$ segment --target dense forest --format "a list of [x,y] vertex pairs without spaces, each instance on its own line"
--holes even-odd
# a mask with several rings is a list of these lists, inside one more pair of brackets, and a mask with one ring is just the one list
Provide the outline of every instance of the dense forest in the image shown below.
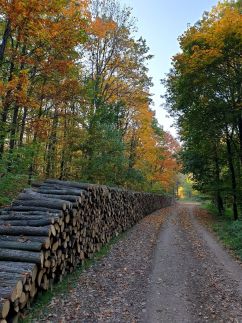
[[179,167],[174,156],[180,148],[177,141],[159,125],[151,108],[152,97],[150,91],[153,82],[148,75],[147,63],[152,57],[144,39],[137,37],[135,22],[128,7],[122,7],[117,0],[52,0],[24,0],[14,1],[0,0],[0,181],[1,199],[0,204],[8,201],[5,195],[14,192],[34,180],[47,178],[72,179],[111,185],[118,185],[137,190],[174,192]]
[[168,110],[175,118],[180,131],[183,148],[180,155],[183,165],[184,171],[191,174],[197,189],[212,198],[218,209],[219,214],[223,214],[226,206],[231,206],[235,221],[242,211],[242,127],[242,107],[241,103],[242,93],[242,37],[241,0],[238,1],[223,1],[213,8],[211,12],[205,12],[202,18],[194,25],[189,27],[179,39],[181,51],[173,57],[173,67],[164,82],[167,88],[166,98]]

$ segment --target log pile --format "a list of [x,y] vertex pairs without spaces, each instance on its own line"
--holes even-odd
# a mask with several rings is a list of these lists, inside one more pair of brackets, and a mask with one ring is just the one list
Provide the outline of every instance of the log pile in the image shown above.
[[46,290],[56,281],[61,280],[66,273],[71,271],[86,258],[89,258],[114,236],[129,228],[146,215],[156,210],[172,204],[171,198],[145,193],[138,193],[115,188],[74,182],[51,180],[47,180],[41,184],[35,184],[33,188],[24,190],[12,204],[11,207],[0,210],[0,323],[17,321],[19,314],[33,299],[39,290]]

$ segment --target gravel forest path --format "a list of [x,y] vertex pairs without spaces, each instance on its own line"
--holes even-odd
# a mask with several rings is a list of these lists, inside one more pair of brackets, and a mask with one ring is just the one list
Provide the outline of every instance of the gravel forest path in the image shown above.
[[177,204],[176,206],[160,210],[148,216],[127,232],[123,238],[114,245],[108,255],[81,274],[77,286],[65,294],[55,297],[41,316],[37,318],[34,322],[71,322],[92,323],[99,322],[103,323],[130,322],[154,323],[213,322],[242,322],[242,267],[221,246],[214,237],[197,219],[197,207],[192,204]]

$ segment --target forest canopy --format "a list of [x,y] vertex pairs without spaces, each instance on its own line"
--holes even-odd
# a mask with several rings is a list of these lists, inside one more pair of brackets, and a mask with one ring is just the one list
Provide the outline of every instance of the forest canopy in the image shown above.
[[63,179],[72,179],[111,185],[118,185],[137,190],[173,192],[176,182],[176,175],[179,167],[174,156],[180,145],[159,125],[151,108],[151,89],[152,81],[148,75],[147,62],[152,58],[145,40],[134,32],[136,28],[130,9],[122,6],[115,0],[90,0],[49,0],[14,1],[0,0],[0,187],[2,192],[14,183],[14,188],[36,179],[43,179],[49,177]]
[[168,110],[176,119],[180,132],[183,148],[180,154],[185,173],[191,173],[195,182],[195,187],[212,198],[217,206],[219,213],[223,214],[226,205],[231,205],[235,220],[242,208],[242,197],[241,193],[242,187],[241,176],[242,154],[242,107],[241,102],[242,88],[241,84],[242,76],[242,34],[241,1],[222,1],[209,12],[205,12],[202,18],[194,25],[189,27],[179,39],[181,52],[173,57],[173,66],[164,82],[167,88],[166,99]]

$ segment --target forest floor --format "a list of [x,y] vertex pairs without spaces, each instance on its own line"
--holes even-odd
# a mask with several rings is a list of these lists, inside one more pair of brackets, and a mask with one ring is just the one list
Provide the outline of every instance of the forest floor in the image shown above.
[[194,204],[177,204],[176,206],[160,210],[146,217],[126,233],[123,238],[113,245],[109,253],[103,258],[81,274],[76,286],[65,293],[55,296],[45,310],[34,319],[32,317],[31,322],[81,322],[85,323],[106,322],[112,323],[121,322],[165,323],[202,322],[242,322],[242,265],[225,250],[203,223],[198,207]]

